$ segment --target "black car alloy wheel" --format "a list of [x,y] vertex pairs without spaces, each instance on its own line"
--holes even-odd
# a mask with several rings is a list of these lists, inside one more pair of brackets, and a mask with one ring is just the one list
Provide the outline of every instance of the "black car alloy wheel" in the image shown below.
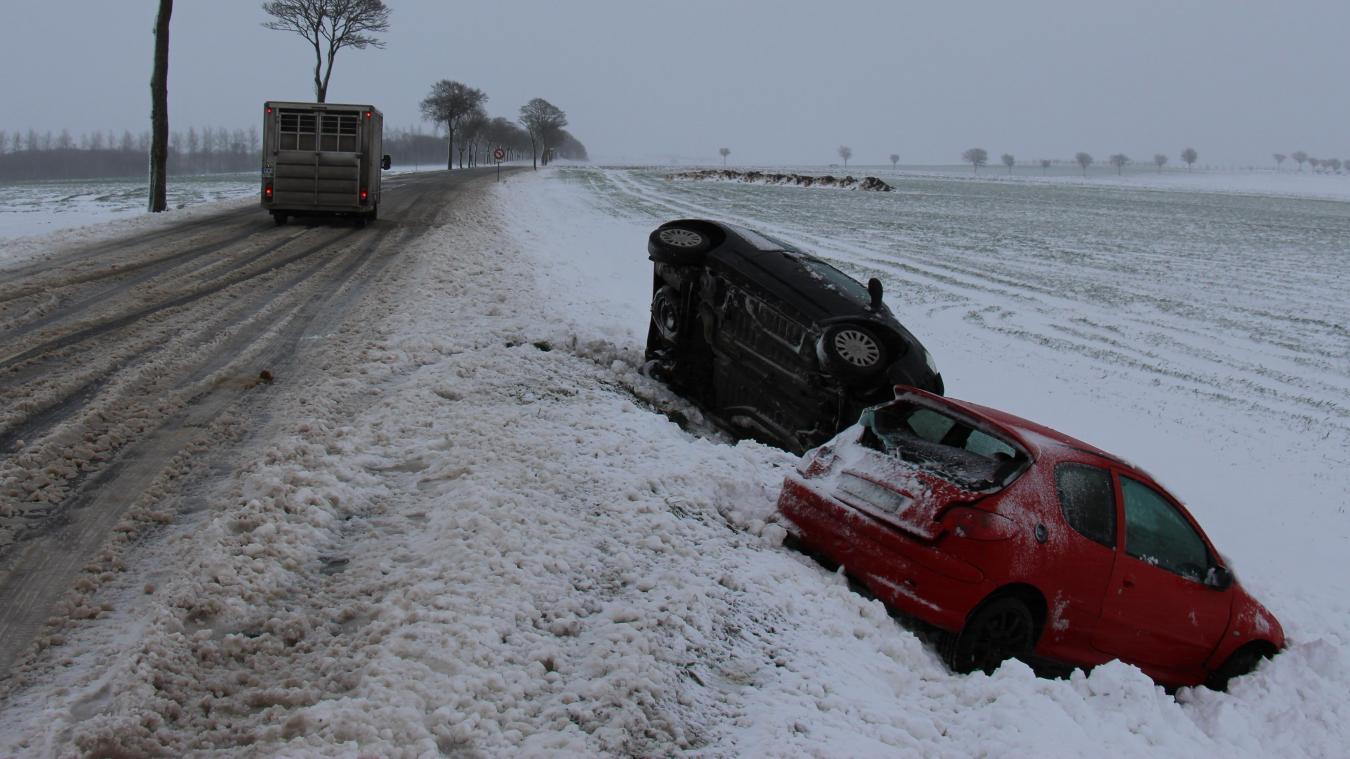
[[674,248],[687,249],[696,249],[705,245],[707,238],[701,233],[695,230],[681,227],[672,227],[658,231],[658,237],[662,242]]
[[650,234],[648,247],[649,255],[653,261],[680,266],[693,266],[700,265],[706,252],[712,247],[713,240],[708,233],[691,225],[675,224],[658,228]]
[[827,369],[835,374],[850,378],[864,379],[869,378],[880,372],[888,363],[887,350],[875,332],[860,324],[833,324],[822,333],[819,345],[819,354]]
[[957,637],[948,661],[954,671],[966,673],[981,670],[987,674],[992,672],[1004,661],[1029,654],[1034,647],[1036,630],[1033,617],[1026,605],[1016,598],[1004,597],[993,601],[977,611]]

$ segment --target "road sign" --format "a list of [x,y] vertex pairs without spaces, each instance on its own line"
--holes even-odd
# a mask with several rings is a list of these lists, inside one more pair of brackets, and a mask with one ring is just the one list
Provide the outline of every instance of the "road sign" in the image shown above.
[[494,150],[493,155],[495,160],[500,161],[504,160],[505,155],[505,151],[499,147]]

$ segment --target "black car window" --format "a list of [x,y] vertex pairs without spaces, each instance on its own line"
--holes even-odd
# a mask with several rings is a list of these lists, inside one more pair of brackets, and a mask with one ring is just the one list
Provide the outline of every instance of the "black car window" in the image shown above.
[[969,490],[983,490],[1010,482],[1013,475],[1024,470],[1030,458],[1012,444],[957,417],[923,405],[898,401],[864,411],[860,421],[870,432],[875,446],[886,452]]
[[806,257],[796,258],[808,275],[820,282],[823,286],[837,291],[862,305],[869,305],[871,301],[870,295],[866,287],[843,272],[824,262],[817,259]]
[[1187,520],[1168,500],[1155,490],[1131,478],[1122,476],[1121,480],[1126,522],[1126,552],[1134,557],[1197,581],[1201,581],[1210,565],[1208,550],[1204,542]]
[[1114,549],[1116,540],[1116,506],[1110,474],[1105,470],[1089,465],[1066,463],[1056,467],[1056,483],[1063,515],[1073,529],[1088,538]]

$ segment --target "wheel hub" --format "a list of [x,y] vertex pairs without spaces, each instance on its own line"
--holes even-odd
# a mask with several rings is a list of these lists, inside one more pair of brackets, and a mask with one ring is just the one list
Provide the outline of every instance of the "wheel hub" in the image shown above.
[[865,368],[875,365],[880,357],[880,348],[872,337],[858,330],[847,329],[839,332],[834,339],[834,346],[836,351],[843,360],[856,367]]
[[673,228],[660,231],[658,236],[661,241],[673,247],[682,248],[695,248],[702,244],[704,236],[694,231],[681,228]]

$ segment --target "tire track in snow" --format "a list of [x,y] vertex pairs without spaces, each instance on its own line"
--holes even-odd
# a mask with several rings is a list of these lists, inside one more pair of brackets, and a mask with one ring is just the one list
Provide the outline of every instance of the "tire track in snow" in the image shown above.
[[[158,504],[194,471],[201,454],[231,439],[240,423],[231,410],[264,386],[255,379],[260,366],[283,379],[308,334],[341,320],[401,252],[407,241],[435,222],[442,208],[426,196],[445,199],[447,180],[432,178],[413,184],[414,190],[386,195],[387,212],[381,222],[360,233],[320,231],[317,241],[312,231],[277,241],[271,223],[261,227],[262,249],[246,240],[225,254],[226,261],[207,285],[185,280],[187,291],[162,288],[159,302],[126,310],[110,322],[86,327],[9,358],[7,367],[47,354],[54,363],[65,348],[97,342],[96,353],[112,358],[92,378],[4,435],[8,444],[27,437],[22,451],[0,457],[0,603],[10,610],[0,626],[0,669],[4,669],[47,618],[55,595],[78,575],[130,509],[148,511],[151,521],[161,518]],[[64,608],[71,614],[99,613],[79,604],[92,586],[88,582]],[[302,250],[286,252],[286,247],[297,240]]]

